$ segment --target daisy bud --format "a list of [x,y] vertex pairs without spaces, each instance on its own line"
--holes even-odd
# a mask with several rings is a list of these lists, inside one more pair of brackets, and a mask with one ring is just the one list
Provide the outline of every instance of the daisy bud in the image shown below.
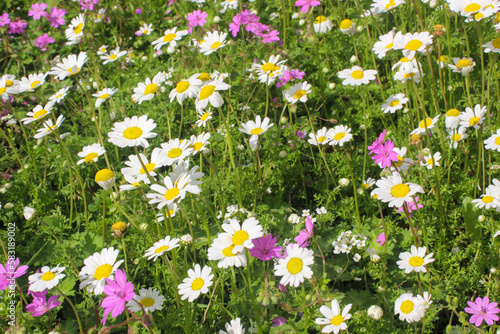
[[298,19],[299,17],[299,13],[296,12],[292,14],[292,19]]
[[283,117],[280,118],[280,123],[287,123],[288,119],[287,118],[283,116]]
[[116,117],[116,116],[115,112],[110,112],[109,116],[111,121],[113,121]]
[[359,26],[355,29],[359,32],[362,32],[364,28],[364,26]]
[[4,194],[6,191],[7,190],[3,187],[1,188],[0,189],[0,193]]
[[14,206],[14,204],[10,202],[5,204],[5,209],[6,209],[8,210],[13,208]]
[[335,88],[336,84],[334,83],[329,83],[329,89],[332,90]]
[[168,54],[172,54],[176,52],[176,48],[171,46],[168,46],[167,51]]
[[484,222],[485,218],[485,216],[484,215],[480,215],[478,218],[478,222]]
[[140,229],[144,231],[148,229],[148,224],[146,223],[142,223],[139,227]]
[[33,216],[35,213],[35,209],[27,206],[25,208],[24,206],[23,214],[26,220],[30,220]]
[[215,16],[213,19],[213,23],[219,23],[220,21],[220,17],[219,16]]
[[458,247],[453,247],[451,250],[453,254],[457,254],[460,250],[460,248]]
[[147,61],[148,57],[147,59],[147,56],[142,56],[141,59],[143,61]]
[[111,226],[112,232],[113,230],[113,235],[117,237],[122,237],[125,233],[127,229],[128,226],[129,225],[124,222],[117,222]]
[[186,245],[190,244],[191,242],[192,244],[193,239],[191,235],[187,234],[182,236],[181,236],[180,240],[181,244]]
[[299,21],[299,25],[302,26],[307,22],[303,19],[302,19],[300,20]]
[[376,305],[373,305],[368,308],[367,313],[370,318],[374,320],[379,320],[382,318],[383,314],[383,310],[380,306]]
[[279,157],[283,159],[287,157],[287,152],[285,151],[280,151],[279,156]]
[[251,14],[258,15],[258,11],[254,9],[251,9],[250,12]]
[[95,176],[95,182],[99,184],[104,190],[108,190],[112,188],[114,186],[115,182],[116,179],[115,174],[112,170],[108,169],[103,169],[99,171],[98,171]]
[[96,89],[98,88],[98,83],[94,81],[92,84],[93,88]]
[[404,112],[405,114],[409,112],[411,110],[408,108],[404,108],[403,110],[403,114]]
[[11,188],[12,184],[10,183],[6,183],[4,186],[5,189],[7,189]]
[[377,289],[378,291],[378,292],[382,293],[386,292],[386,289],[380,286],[379,285]]
[[364,193],[364,189],[362,188],[358,188],[357,191],[358,194],[361,195]]
[[437,6],[438,2],[437,0],[431,0],[429,3],[431,8],[435,8]]
[[346,178],[342,178],[339,180],[339,184],[343,187],[347,187],[348,186],[350,181],[348,181],[350,180]]
[[448,85],[447,90],[451,92],[453,89],[453,87],[452,86],[449,86]]
[[244,146],[240,144],[236,147],[237,150],[242,151],[244,150]]
[[359,127],[360,130],[363,130],[367,127],[363,124],[361,124]]
[[350,62],[353,63],[357,62],[358,58],[358,57],[354,55],[350,58]]
[[493,267],[493,268],[490,269],[490,273],[495,274],[497,273],[497,269]]
[[325,67],[325,68],[322,69],[323,74],[324,73],[328,73],[329,71],[329,69]]

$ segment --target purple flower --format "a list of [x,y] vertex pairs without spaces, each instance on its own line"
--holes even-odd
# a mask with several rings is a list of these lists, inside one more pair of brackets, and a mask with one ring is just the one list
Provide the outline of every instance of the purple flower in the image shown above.
[[471,324],[473,324],[478,327],[482,324],[483,320],[489,325],[493,325],[494,321],[498,321],[500,319],[496,314],[500,312],[500,309],[496,307],[499,305],[495,302],[489,302],[489,299],[486,295],[482,300],[480,297],[476,298],[475,302],[469,301],[467,302],[469,306],[464,309],[466,313],[473,314],[469,320]]
[[201,12],[200,10],[194,10],[193,12],[187,15],[188,25],[189,29],[188,30],[189,33],[192,33],[194,27],[199,26],[201,27],[205,25],[207,16],[209,15],[205,12]]
[[31,304],[28,304],[26,307],[27,311],[31,316],[36,317],[40,316],[46,313],[51,309],[60,306],[61,302],[56,300],[60,297],[57,295],[51,296],[47,301],[46,298],[47,290],[40,292],[29,292],[34,298]]
[[236,36],[240,29],[241,21],[241,16],[238,12],[233,18],[233,22],[229,24],[229,30],[232,34],[233,37],[237,37]]
[[277,257],[281,256],[282,247],[275,245],[278,239],[270,234],[268,235],[252,240],[254,247],[248,250],[253,258],[255,257],[262,261],[267,261]]
[[142,14],[142,8],[139,8],[135,10],[135,14]]
[[313,224],[310,216],[308,215],[306,219],[306,224],[305,222],[306,229],[300,231],[298,236],[294,239],[297,243],[299,246],[304,248],[308,246],[309,246],[310,242],[306,241],[312,236],[313,232]]
[[[419,201],[419,197],[415,197],[415,201],[407,202],[406,201],[408,212],[416,211],[424,206],[421,204],[415,203]],[[398,212],[404,213],[404,208],[402,207],[398,209]]]
[[65,25],[65,20],[63,17],[66,13],[66,9],[57,9],[56,7],[52,7],[49,15],[47,18],[50,23],[51,21],[51,26],[55,28],[57,28],[61,25]]
[[16,21],[11,21],[9,24],[9,29],[8,33],[11,34],[22,34],[27,26],[27,23],[18,18]]
[[288,291],[286,285],[281,284],[280,282],[278,285],[278,289],[282,292],[286,294],[288,294]]
[[387,132],[388,131],[384,129],[382,133],[379,135],[378,139],[373,142],[369,147],[368,145],[369,154],[373,154],[375,149],[379,147],[384,141],[385,136]]
[[133,284],[127,281],[126,272],[118,268],[114,277],[114,281],[106,277],[106,282],[107,284],[104,288],[104,293],[108,296],[104,298],[104,299],[101,305],[105,310],[103,316],[102,322],[105,326],[106,319],[109,313],[111,312],[112,317],[115,318],[123,312],[125,308],[125,303],[129,301],[135,297],[134,288]]
[[279,316],[277,316],[272,319],[273,325],[273,327],[279,327],[285,324],[287,324],[287,319],[283,317]]
[[309,9],[309,7],[315,7],[321,4],[321,2],[317,0],[298,0],[295,2],[295,6],[300,7],[301,7],[300,11],[307,13]]
[[279,77],[279,81],[276,86],[279,88],[279,87],[283,86],[289,82],[294,80],[297,79],[303,79],[305,72],[301,71],[297,69],[293,69],[291,70],[285,70],[282,75],[282,76]]
[[46,33],[37,38],[34,42],[34,44],[35,46],[40,48],[42,52],[43,51],[45,51],[48,49],[44,47],[49,44],[53,44],[55,41],[53,37],[51,37]]
[[27,272],[28,266],[26,265],[21,266],[18,268],[20,262],[19,258],[14,259],[16,260],[11,259],[7,260],[7,261],[4,267],[1,263],[0,266],[0,290],[5,290],[9,285],[14,283],[14,280],[22,276]]
[[376,241],[378,243],[380,243],[380,246],[383,246],[386,241],[385,233],[382,233],[378,235]]
[[80,4],[81,8],[82,11],[87,9],[91,11],[94,9],[94,5],[98,3],[100,1],[98,0],[80,0]]
[[374,149],[374,155],[372,158],[374,159],[375,163],[380,164],[381,168],[390,167],[391,165],[393,160],[394,161],[398,161],[398,154],[393,150],[394,148],[394,144],[389,140],[388,140],[383,144]]
[[279,32],[276,30],[270,30],[269,26],[265,26],[267,27],[261,31],[259,35],[260,36],[263,38],[262,42],[265,43],[269,43],[276,42],[280,40],[279,36]]
[[305,129],[304,132],[303,132],[300,130],[297,131],[293,133],[298,137],[302,139],[302,138],[306,138],[307,136],[307,132]]
[[34,20],[40,20],[42,16],[43,17],[47,17],[47,15],[48,15],[46,11],[47,5],[46,3],[40,3],[42,4],[37,3],[33,3],[31,7],[32,9],[28,11],[28,16],[33,17]]
[[10,17],[9,19],[9,14],[7,13],[3,13],[0,17],[0,27],[7,25],[11,22]]

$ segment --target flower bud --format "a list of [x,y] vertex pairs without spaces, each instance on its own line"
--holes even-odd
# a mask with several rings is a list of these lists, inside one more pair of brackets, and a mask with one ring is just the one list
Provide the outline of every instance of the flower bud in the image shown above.
[[480,215],[478,218],[478,222],[484,222],[485,218],[485,216],[484,215]]
[[303,19],[300,19],[299,21],[299,25],[302,26],[307,22]]
[[354,55],[352,57],[351,55],[350,62],[351,63],[356,63],[358,61],[358,57]]
[[376,305],[373,305],[368,308],[367,313],[370,318],[374,320],[380,320],[383,316],[383,310],[380,306]]
[[213,19],[213,23],[219,23],[220,21],[220,17],[219,16],[215,16]]
[[334,83],[329,83],[329,89],[332,90],[336,87],[336,84]]
[[341,178],[339,181],[340,186],[345,187],[347,187],[348,186],[350,181],[348,180],[350,179],[345,178]]
[[325,67],[322,69],[323,74],[324,73],[328,73],[329,71],[329,69]]

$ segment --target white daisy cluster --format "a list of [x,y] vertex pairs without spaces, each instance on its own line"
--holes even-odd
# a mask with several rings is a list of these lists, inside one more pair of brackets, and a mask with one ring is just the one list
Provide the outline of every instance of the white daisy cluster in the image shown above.
[[450,10],[456,13],[458,13],[467,18],[466,22],[476,21],[480,21],[484,19],[488,18],[496,14],[500,9],[500,3],[496,0],[458,0],[460,1],[452,0],[447,0]]
[[257,63],[253,64],[252,69],[258,77],[259,81],[268,85],[269,86],[276,81],[278,77],[289,68],[284,64],[287,60],[280,60],[280,55],[272,55],[268,61],[262,61],[262,64]]
[[288,222],[292,224],[299,224],[301,221],[301,217],[298,215],[294,213],[292,213],[288,218]]
[[496,211],[500,212],[500,181],[497,179],[492,179],[493,184],[489,185],[485,190],[485,193],[478,199],[472,200],[472,203],[478,208],[492,209],[496,209]]
[[[468,138],[468,134],[466,132],[469,128],[473,128],[477,130],[483,125],[485,116],[487,112],[487,107],[477,104],[473,107],[475,108],[467,107],[463,113],[454,108],[447,111],[445,121],[446,129],[449,135],[450,148],[456,149],[459,143]],[[496,137],[493,136],[485,141],[485,144],[489,143],[493,143]],[[489,147],[494,147],[490,145]]]
[[426,290],[421,297],[421,295],[412,296],[414,295],[411,293],[405,293],[399,296],[395,302],[395,314],[399,315],[399,319],[406,322],[411,323],[420,321],[425,315],[428,308],[432,303],[431,298],[432,297]]
[[226,208],[226,212],[223,216],[222,211],[219,211],[217,217],[217,219],[221,219],[222,217],[226,220],[227,219],[233,218],[235,216],[239,213],[241,213],[247,215],[250,213],[247,209],[243,208],[238,208],[240,207],[236,204],[234,204],[227,207]]
[[310,131],[308,142],[312,145],[316,146],[323,145],[339,146],[342,147],[346,143],[350,141],[354,137],[351,133],[351,129],[346,126],[342,125],[338,125],[331,129],[324,127],[316,132],[316,134]]
[[341,233],[336,240],[332,242],[332,246],[334,246],[333,254],[338,254],[342,253],[349,254],[353,247],[356,247],[359,251],[366,246],[367,237],[361,234],[354,234],[349,230]]

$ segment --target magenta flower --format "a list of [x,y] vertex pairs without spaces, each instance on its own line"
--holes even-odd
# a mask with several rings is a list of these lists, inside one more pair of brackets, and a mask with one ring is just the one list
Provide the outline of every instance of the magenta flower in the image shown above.
[[96,7],[93,6],[99,2],[99,0],[80,0],[80,4],[81,8],[82,11],[87,9],[91,11]]
[[135,10],[135,14],[142,14],[142,8],[139,8]]
[[194,27],[199,26],[201,27],[205,25],[207,16],[209,15],[205,12],[201,12],[200,10],[194,10],[193,12],[187,15],[188,25],[189,29],[188,30],[189,33],[192,33]]
[[236,14],[233,18],[233,22],[229,24],[229,32],[231,32],[233,37],[236,37],[238,32],[239,32],[241,23],[241,19],[240,21],[241,16],[240,14]]
[[134,288],[133,284],[127,281],[126,272],[118,268],[114,277],[114,281],[106,277],[106,281],[107,285],[104,288],[104,293],[108,296],[104,298],[104,299],[101,305],[105,310],[103,316],[102,322],[105,326],[106,319],[109,313],[111,312],[112,317],[115,318],[123,312],[125,308],[125,303],[129,301],[135,297]]
[[36,317],[40,316],[46,313],[51,309],[60,306],[61,302],[56,300],[60,297],[57,295],[51,296],[47,301],[46,298],[47,290],[40,292],[33,292],[29,291],[28,293],[32,295],[34,299],[33,299],[32,303],[26,306],[27,311],[31,316]]
[[375,163],[380,164],[381,168],[390,167],[391,165],[393,160],[394,161],[398,161],[398,154],[393,150],[394,148],[394,144],[389,140],[388,139],[385,143],[374,149],[374,155],[372,158],[374,159]]
[[53,37],[51,37],[46,33],[37,38],[34,42],[34,45],[39,48],[42,50],[40,51],[47,51],[47,49],[45,46],[49,44],[53,44],[55,41]]
[[42,16],[43,17],[47,17],[47,15],[48,15],[46,11],[47,5],[46,3],[40,3],[42,4],[37,3],[33,3],[31,7],[32,9],[28,11],[28,16],[33,17],[34,20],[40,20]]
[[9,24],[11,21],[9,17],[9,14],[7,13],[3,13],[0,17],[0,27],[2,27]]
[[273,325],[273,327],[279,327],[285,324],[287,324],[287,319],[283,317],[279,316],[277,316],[272,319]]
[[295,6],[300,7],[301,7],[300,11],[307,13],[309,9],[309,7],[315,7],[321,4],[321,2],[317,0],[298,0],[295,2]]
[[252,240],[254,247],[248,250],[253,258],[255,257],[262,261],[267,261],[277,257],[281,256],[282,247],[275,245],[278,239],[270,234]]
[[387,132],[388,131],[384,129],[382,133],[379,135],[378,139],[373,142],[369,147],[368,145],[369,154],[373,154],[375,149],[379,147],[384,141],[385,136]]
[[280,283],[278,285],[278,289],[282,292],[286,294],[288,294],[287,286]]
[[265,43],[269,43],[276,42],[280,40],[279,36],[279,32],[276,30],[270,30],[270,27],[264,25],[265,28],[261,30],[261,31],[258,35],[262,37],[263,38],[262,42]]
[[482,324],[483,320],[489,325],[493,325],[494,321],[498,321],[500,319],[496,314],[500,312],[500,309],[497,307],[498,303],[494,302],[489,303],[489,299],[486,295],[482,300],[480,297],[476,298],[475,302],[469,301],[467,302],[469,306],[464,309],[466,313],[473,314],[469,320],[471,324],[473,324],[478,327]]
[[65,25],[65,19],[63,18],[66,13],[66,9],[57,9],[56,7],[52,7],[50,13],[47,18],[50,23],[51,21],[51,26],[55,28],[57,28],[61,25]]
[[8,33],[11,34],[22,34],[27,26],[27,23],[18,18],[16,21],[11,21],[9,24],[9,29]]
[[4,267],[1,263],[0,266],[0,290],[4,290],[12,283],[14,283],[15,279],[19,278],[27,272],[28,266],[26,265],[21,266],[18,268],[20,262],[19,258],[14,259],[16,260],[11,259],[7,260],[7,261]]
[[309,246],[310,242],[306,241],[312,236],[313,232],[313,224],[310,216],[308,215],[306,219],[305,225],[306,229],[300,231],[298,236],[293,239],[297,242],[299,246],[304,248],[308,246]]
[[283,86],[289,82],[298,79],[300,80],[304,78],[305,72],[301,71],[297,69],[293,69],[291,70],[285,70],[282,75],[282,76],[279,77],[279,81],[276,86],[278,87],[278,88]]
[[[423,207],[423,205],[418,203],[419,197],[415,197],[415,201],[407,202],[406,201],[408,212],[410,212],[415,211]],[[404,208],[402,207],[398,209],[398,212],[404,213]]]
[[378,243],[380,243],[380,246],[383,246],[386,241],[385,233],[382,233],[378,235],[376,241]]

